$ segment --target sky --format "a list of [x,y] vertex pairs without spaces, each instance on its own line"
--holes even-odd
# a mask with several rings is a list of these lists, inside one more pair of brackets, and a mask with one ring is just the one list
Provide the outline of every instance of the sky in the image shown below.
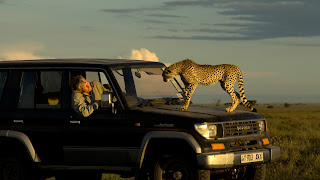
[[[33,0],[24,1],[18,0],[0,0],[0,60],[55,58],[123,58],[142,59],[163,62],[167,64],[174,63],[189,58],[200,64],[235,64],[241,69],[244,77],[245,92],[248,99],[266,100],[270,97],[293,97],[299,101],[320,102],[320,82],[319,78],[320,56],[320,0],[133,0]],[[198,87],[194,95],[211,95],[210,101],[225,95],[219,84],[208,87]]]

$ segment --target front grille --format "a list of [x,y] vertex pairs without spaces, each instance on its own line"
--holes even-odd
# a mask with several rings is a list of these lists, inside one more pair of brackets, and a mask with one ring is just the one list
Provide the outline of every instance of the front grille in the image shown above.
[[235,121],[231,122],[227,122],[222,124],[223,126],[224,137],[241,136],[245,135],[249,135],[260,134],[259,121]]
[[230,142],[229,145],[229,149],[233,151],[245,150],[257,148],[258,146],[258,141],[256,140],[248,140],[246,141],[242,141]]

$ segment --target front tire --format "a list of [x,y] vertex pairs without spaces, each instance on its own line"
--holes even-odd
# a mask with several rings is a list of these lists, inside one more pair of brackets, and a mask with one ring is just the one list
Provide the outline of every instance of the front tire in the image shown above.
[[0,160],[0,180],[23,180],[26,178],[25,175],[25,170],[23,166],[23,164],[18,158],[12,157],[1,157]]
[[237,169],[232,169],[226,174],[224,174],[213,177],[213,179],[234,180],[265,180],[266,174],[266,165],[264,164],[259,164],[257,165],[250,165],[245,167],[235,168]]
[[247,179],[254,180],[265,180],[266,174],[266,165],[264,164],[258,164],[260,165],[256,165],[254,166],[248,167],[246,175]]
[[155,163],[154,168],[153,175],[150,179],[157,180],[210,180],[210,171],[206,170],[198,170],[195,165],[181,157],[169,156],[166,156],[162,157]]

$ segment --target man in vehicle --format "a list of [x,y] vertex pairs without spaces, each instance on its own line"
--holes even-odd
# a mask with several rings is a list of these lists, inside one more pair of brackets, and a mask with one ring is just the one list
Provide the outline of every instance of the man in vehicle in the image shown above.
[[73,93],[73,109],[79,114],[84,117],[87,117],[91,115],[94,111],[94,110],[98,109],[101,104],[101,97],[102,93],[107,92],[112,92],[111,87],[110,89],[106,89],[99,81],[94,81],[90,83],[81,75],[78,75],[72,78],[71,86]]

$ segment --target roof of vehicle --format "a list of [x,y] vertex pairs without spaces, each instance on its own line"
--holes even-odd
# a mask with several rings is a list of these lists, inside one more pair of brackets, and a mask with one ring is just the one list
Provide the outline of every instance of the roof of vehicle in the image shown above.
[[89,58],[71,58],[69,59],[49,59],[29,60],[16,60],[0,61],[0,66],[19,67],[24,66],[22,67],[29,66],[63,66],[72,66],[101,65],[105,65],[114,67],[118,66],[135,65],[163,65],[162,63],[158,62],[147,61],[139,60],[119,59],[109,59]]

